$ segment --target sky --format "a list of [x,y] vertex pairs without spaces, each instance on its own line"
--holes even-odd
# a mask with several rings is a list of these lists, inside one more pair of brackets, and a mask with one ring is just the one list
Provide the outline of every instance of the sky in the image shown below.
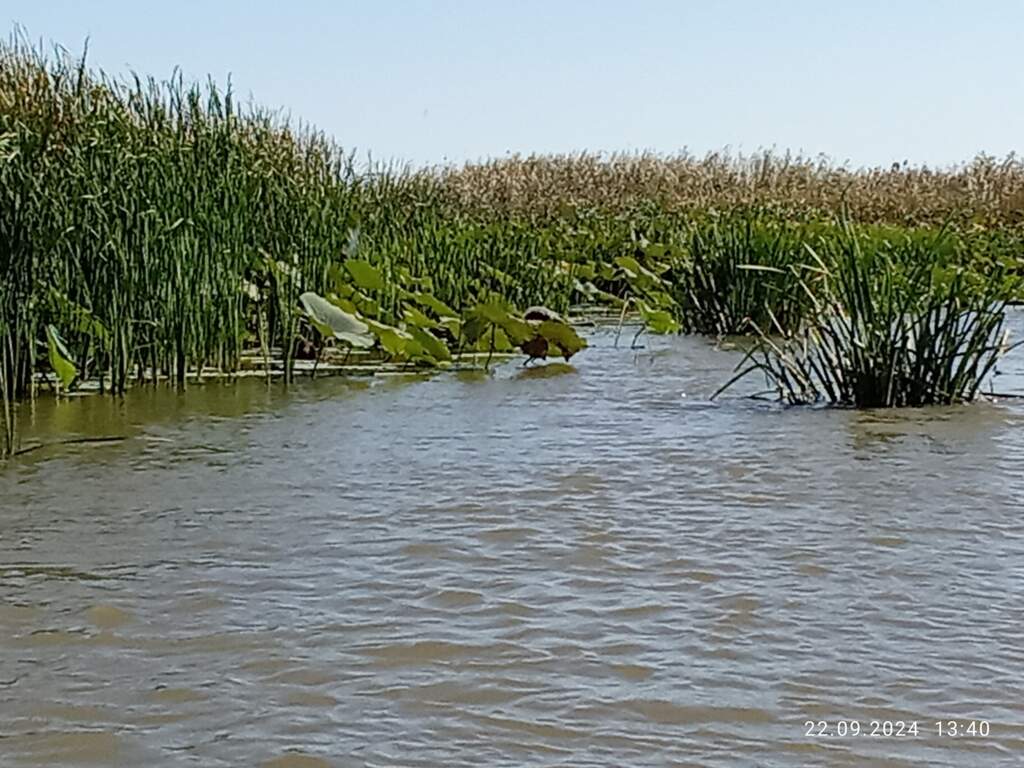
[[20,24],[31,38],[81,51],[88,37],[90,62],[114,75],[134,71],[163,78],[179,67],[189,77],[231,81],[236,94],[319,127],[362,156],[426,166],[532,153],[640,151],[749,153],[765,149],[827,155],[836,163],[858,166],[904,162],[942,166],[964,162],[980,152],[1001,156],[1024,147],[1024,0],[833,0],[717,0],[347,0],[123,2],[119,0],[0,0],[0,17],[11,31]]

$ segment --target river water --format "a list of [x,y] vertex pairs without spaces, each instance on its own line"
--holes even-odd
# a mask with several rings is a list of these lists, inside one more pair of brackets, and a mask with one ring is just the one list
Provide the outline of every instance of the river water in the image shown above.
[[[59,436],[125,435],[124,442],[40,447],[0,469],[0,765],[253,766],[955,766],[1017,765],[1024,746],[1024,400],[890,413],[784,407],[749,399],[708,400],[739,359],[702,338],[654,338],[640,351],[617,348],[600,332],[571,368],[500,366],[494,376],[447,374],[424,380],[302,381],[288,391],[256,382],[131,393],[123,402],[101,397],[38,401],[24,439],[51,442]],[[1024,358],[1015,355],[996,384],[1024,392]]]

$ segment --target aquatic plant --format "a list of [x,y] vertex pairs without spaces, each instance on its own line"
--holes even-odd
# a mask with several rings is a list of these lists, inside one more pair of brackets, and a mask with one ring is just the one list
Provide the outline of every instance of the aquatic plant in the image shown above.
[[755,326],[765,326],[771,314],[774,322],[784,328],[794,327],[806,313],[807,293],[799,286],[804,255],[802,244],[810,237],[810,230],[747,210],[728,216],[712,216],[693,226],[683,257],[674,266],[675,282],[674,292],[684,330],[717,335],[734,335],[750,333]]
[[750,373],[762,372],[781,399],[793,404],[821,402],[865,408],[950,404],[971,401],[1008,347],[1003,327],[1006,303],[1020,291],[1019,279],[1010,273],[1016,264],[1004,263],[982,275],[946,261],[941,239],[926,244],[908,239],[897,245],[866,239],[848,227],[842,239],[820,243],[823,254],[807,247],[818,278],[813,289],[803,281],[814,310],[798,330],[787,330],[774,321],[770,327],[758,329],[759,337],[723,390]]
[[[902,242],[912,224],[954,223],[948,262],[982,274],[998,262],[1018,270],[1024,178],[1020,160],[985,158],[944,172],[910,168],[852,171],[814,160],[765,154],[752,157],[577,156],[510,159],[455,168],[413,170],[399,166],[355,163],[354,155],[318,131],[298,127],[260,107],[238,105],[229,87],[138,77],[113,79],[60,49],[49,55],[15,35],[0,49],[0,451],[11,453],[16,439],[16,400],[33,397],[40,385],[65,393],[80,382],[98,380],[102,389],[121,394],[130,384],[172,381],[181,387],[202,370],[237,371],[257,347],[266,367],[292,378],[296,355],[319,357],[334,348],[367,350],[375,359],[420,366],[442,366],[458,354],[521,351],[529,358],[574,355],[584,344],[567,324],[530,323],[517,309],[539,305],[565,315],[573,304],[599,305],[624,320],[631,314],[650,332],[734,333],[755,327],[789,332],[822,313],[815,285],[831,269],[837,235],[831,213],[844,201],[861,235],[879,245]],[[824,267],[805,270],[804,243],[813,246]]]
[[520,155],[422,172],[441,179],[444,193],[460,209],[549,221],[564,218],[566,211],[591,211],[607,217],[625,216],[643,220],[653,209],[662,213],[722,211],[749,206],[771,211],[780,219],[832,218],[845,209],[853,221],[865,223],[887,222],[898,225],[941,225],[950,221],[996,228],[1019,227],[1024,221],[1024,160],[1012,154],[1000,159],[983,153],[965,163],[947,168],[895,164],[886,167],[853,168],[835,163],[825,156],[812,157],[766,150],[747,155],[715,151],[700,157],[686,152],[674,155],[582,152],[558,155]]
[[[361,310],[385,336],[405,312],[427,311],[441,326],[494,291],[517,307],[540,303],[567,310],[572,288],[570,277],[555,271],[551,245],[522,222],[487,224],[442,209],[436,184],[400,168],[373,165],[360,170],[344,149],[314,130],[300,130],[256,107],[239,108],[229,89],[185,83],[179,75],[164,83],[149,79],[112,80],[61,50],[48,56],[16,37],[0,47],[0,323],[7,352],[2,356],[4,403],[32,395],[37,373],[56,373],[65,357],[83,379],[98,378],[105,389],[122,393],[131,381],[173,380],[183,387],[190,372],[209,367],[234,371],[247,345],[281,350],[286,376],[308,320],[300,310],[300,295],[339,291],[333,270],[342,259],[347,278],[363,296]],[[383,286],[366,286],[353,271],[361,262],[378,270]],[[360,229],[358,249],[352,247],[352,232]],[[64,353],[55,357],[56,337]]]

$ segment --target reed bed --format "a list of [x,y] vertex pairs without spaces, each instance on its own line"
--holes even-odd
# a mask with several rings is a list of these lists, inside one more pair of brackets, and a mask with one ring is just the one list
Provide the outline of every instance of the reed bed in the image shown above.
[[677,270],[678,276],[675,286],[683,327],[688,331],[722,336],[746,334],[771,322],[785,328],[793,328],[806,314],[809,297],[800,282],[806,255],[803,245],[812,237],[807,228],[774,218],[747,214],[712,219],[702,225],[693,226],[686,253],[687,259]]
[[[941,226],[949,232],[944,258],[973,274],[1018,270],[1024,233],[1024,166],[1018,159],[981,156],[960,167],[849,170],[820,159],[763,153],[753,156],[579,155],[506,159],[457,167],[419,169],[355,163],[354,154],[315,129],[294,126],[271,111],[237,102],[229,88],[172,78],[111,78],[61,49],[49,53],[15,35],[0,47],[0,454],[16,446],[16,401],[35,396],[41,374],[57,392],[95,378],[105,390],[120,394],[132,383],[171,380],[184,387],[189,370],[237,371],[247,350],[280,348],[287,379],[295,359],[319,337],[299,297],[321,293],[369,322],[378,352],[396,351],[406,331],[420,340],[407,348],[463,345],[463,329],[489,329],[490,339],[534,346],[515,310],[538,304],[562,314],[574,303],[603,303],[617,311],[637,310],[651,331],[731,334],[772,326],[789,333],[817,315],[822,271],[808,271],[807,248],[841,265],[839,216],[874,248],[927,239]],[[338,281],[344,264],[372,268],[372,290]],[[543,346],[557,349],[569,342],[555,334]],[[909,246],[904,261],[922,257]]]
[[758,339],[738,368],[736,380],[752,373],[762,373],[781,399],[791,404],[825,403],[863,408],[947,405],[972,401],[1000,358],[1009,348],[1009,337],[1004,328],[1005,306],[1020,291],[1020,279],[1001,263],[984,273],[972,272],[950,261],[951,250],[941,237],[930,242],[908,238],[899,243],[874,240],[848,227],[840,239],[821,241],[818,252],[808,249],[811,262],[807,271],[816,275],[813,287],[801,280],[812,309],[796,331],[788,331],[776,322],[758,329]]
[[669,212],[722,211],[751,206],[772,209],[782,218],[831,217],[844,210],[851,220],[866,223],[885,222],[902,225],[941,225],[951,221],[990,227],[1020,227],[1024,222],[1024,160],[1012,154],[1004,158],[981,154],[966,163],[946,169],[898,164],[885,168],[849,168],[822,156],[810,157],[767,150],[748,155],[715,152],[700,157],[686,152],[674,155],[582,153],[550,156],[519,156],[424,171],[427,176],[439,179],[447,197],[460,209],[549,220],[563,217],[568,210],[596,210],[608,215],[636,215],[652,209]]

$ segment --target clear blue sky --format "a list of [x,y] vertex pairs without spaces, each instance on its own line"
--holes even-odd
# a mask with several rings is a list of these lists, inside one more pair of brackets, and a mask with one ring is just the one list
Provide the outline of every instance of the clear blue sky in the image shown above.
[[359,152],[424,164],[518,153],[654,149],[661,152],[787,148],[858,165],[903,161],[941,165],[967,160],[980,150],[999,155],[1024,148],[1024,3],[1020,0],[857,0],[699,1],[673,0],[373,0],[347,1],[179,0],[175,2],[38,0],[0,3],[0,18],[23,25],[30,35],[77,49],[90,37],[90,61],[113,73],[130,69],[163,77],[179,64],[188,76],[232,77],[237,92],[319,126]]

